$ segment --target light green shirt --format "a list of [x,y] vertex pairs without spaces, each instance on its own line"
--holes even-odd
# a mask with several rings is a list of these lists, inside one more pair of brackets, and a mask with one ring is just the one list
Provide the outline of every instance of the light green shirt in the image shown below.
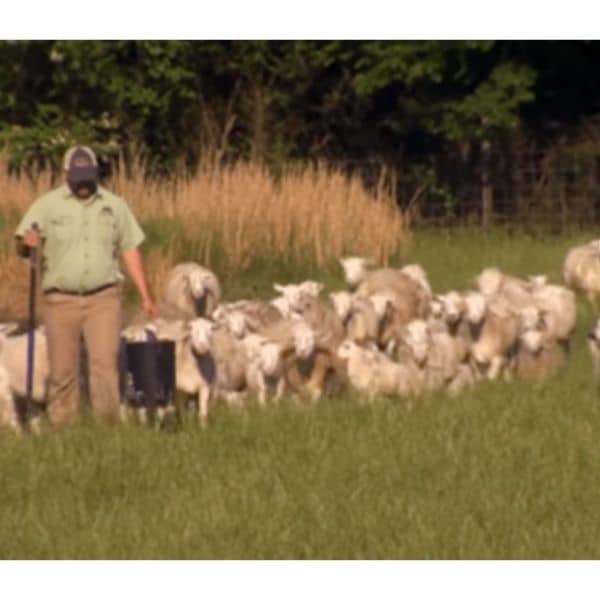
[[70,192],[68,186],[64,185],[45,194],[33,202],[17,227],[15,235],[20,237],[36,222],[43,238],[42,289],[56,288],[74,292],[92,290],[103,285],[124,280],[118,262],[121,252],[137,246],[144,240],[145,236],[134,216],[124,200],[99,186],[95,195],[87,200],[80,200]]

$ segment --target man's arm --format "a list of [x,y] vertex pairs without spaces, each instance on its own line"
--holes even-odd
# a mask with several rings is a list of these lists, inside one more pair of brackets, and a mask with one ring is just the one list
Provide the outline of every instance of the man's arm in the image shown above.
[[147,316],[151,318],[156,315],[156,307],[149,291],[148,287],[141,253],[137,247],[133,247],[122,252],[122,256],[127,270],[137,289],[141,299],[142,307]]

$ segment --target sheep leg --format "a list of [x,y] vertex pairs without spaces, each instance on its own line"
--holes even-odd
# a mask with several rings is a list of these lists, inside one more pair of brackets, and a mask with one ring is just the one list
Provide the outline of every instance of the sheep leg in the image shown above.
[[208,407],[210,395],[210,389],[206,386],[201,386],[198,392],[198,416],[199,422],[202,427],[206,427],[207,423],[208,413]]
[[275,404],[278,404],[284,392],[285,388],[285,380],[282,376],[279,380],[276,387],[276,392],[273,399]]
[[504,366],[504,357],[496,356],[491,360],[490,365],[488,371],[488,379],[492,380],[496,380],[500,374]]

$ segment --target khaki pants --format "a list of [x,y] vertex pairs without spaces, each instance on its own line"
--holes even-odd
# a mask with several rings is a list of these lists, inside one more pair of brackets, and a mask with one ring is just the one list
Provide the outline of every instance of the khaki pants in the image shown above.
[[90,389],[91,402],[94,414],[103,420],[112,422],[118,419],[120,402],[118,386],[117,358],[121,323],[121,290],[115,286],[88,296],[79,296],[53,292],[44,296],[43,317],[47,335],[50,379],[48,414],[51,423],[57,425],[73,422],[77,417],[79,406],[79,378],[80,336],[83,332],[89,361]]

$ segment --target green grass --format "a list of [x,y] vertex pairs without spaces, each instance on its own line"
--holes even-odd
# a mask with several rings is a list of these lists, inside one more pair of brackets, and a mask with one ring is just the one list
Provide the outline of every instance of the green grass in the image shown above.
[[[600,501],[600,407],[584,337],[595,315],[583,303],[568,365],[559,378],[540,384],[505,382],[483,384],[453,400],[439,393],[420,398],[411,407],[397,399],[363,407],[351,392],[307,408],[287,403],[262,411],[252,407],[240,414],[216,409],[209,429],[202,431],[187,421],[180,430],[160,432],[131,425],[108,429],[86,422],[72,429],[23,439],[0,433],[0,558],[198,558],[549,559],[600,558],[600,521],[595,517]],[[490,237],[462,231],[453,235],[441,232],[417,232],[408,260],[423,263],[436,291],[465,286],[483,266],[495,265],[520,275],[543,272],[560,282],[560,266],[567,247],[594,234],[542,238],[495,232]],[[306,275],[322,278],[332,287],[342,283],[334,264],[321,274],[266,259],[225,285],[231,298],[251,288],[264,296],[275,278],[294,280]]]

